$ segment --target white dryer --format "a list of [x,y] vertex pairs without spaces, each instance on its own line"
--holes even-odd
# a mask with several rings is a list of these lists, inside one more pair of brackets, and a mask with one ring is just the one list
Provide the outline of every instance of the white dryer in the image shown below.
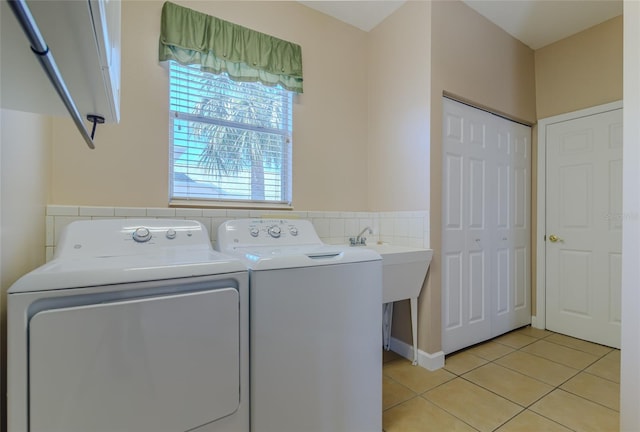
[[248,334],[248,275],[244,265],[213,250],[206,229],[197,221],[154,219],[74,221],[62,233],[54,259],[18,280],[8,292],[8,432],[223,432],[249,431]]
[[250,329],[251,429],[255,432],[378,432],[382,430],[382,369],[381,332],[382,274],[381,257],[371,249],[323,244],[308,220],[242,219],[225,222],[219,227],[217,249],[240,258],[250,270]]

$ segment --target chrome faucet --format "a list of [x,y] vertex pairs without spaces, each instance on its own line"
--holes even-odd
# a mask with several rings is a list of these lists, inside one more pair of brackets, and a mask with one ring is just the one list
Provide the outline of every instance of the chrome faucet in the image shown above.
[[362,236],[366,231],[369,234],[373,234],[373,233],[372,229],[368,226],[367,226],[355,237],[351,237],[349,238],[350,246],[366,246],[366,238]]

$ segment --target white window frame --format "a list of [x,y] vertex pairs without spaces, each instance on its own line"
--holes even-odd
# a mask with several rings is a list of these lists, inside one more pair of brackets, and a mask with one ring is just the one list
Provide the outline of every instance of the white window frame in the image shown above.
[[[281,129],[254,125],[212,117],[205,117],[182,110],[174,110],[173,93],[179,89],[174,86],[172,78],[175,69],[185,68],[174,61],[170,61],[168,65],[170,78],[169,83],[170,98],[169,115],[169,198],[170,205],[178,206],[264,208],[290,209],[292,196],[292,128],[293,92],[282,89],[282,96],[283,110],[286,117]],[[197,165],[194,161],[188,162],[186,166],[184,160],[176,165],[174,147],[176,143],[175,131],[176,127],[176,121],[187,122],[189,131],[192,125],[201,124],[212,125],[232,128],[245,131],[265,133],[282,137],[283,142],[281,151],[278,155],[280,159],[279,174],[275,174],[275,178],[279,178],[279,199],[265,197],[257,200],[250,197],[238,198],[222,196],[205,197],[200,194],[189,195],[189,188],[179,187],[184,192],[176,191],[176,185],[175,174],[182,174],[187,178],[189,183],[200,186],[219,187],[214,182],[210,184],[203,180],[203,175],[195,175],[199,180],[194,182],[191,176],[176,168],[181,166],[188,170]],[[243,185],[251,190],[251,176],[243,171],[242,175],[250,177],[243,181],[236,175],[234,185]],[[211,74],[211,78],[229,80],[225,75],[217,75]],[[191,139],[182,138],[180,144],[191,143]],[[216,93],[212,91],[211,96],[216,98]],[[192,70],[197,67],[189,66]],[[211,180],[215,177],[211,173]],[[225,176],[226,179],[234,176]],[[274,192],[272,186],[271,196]]]

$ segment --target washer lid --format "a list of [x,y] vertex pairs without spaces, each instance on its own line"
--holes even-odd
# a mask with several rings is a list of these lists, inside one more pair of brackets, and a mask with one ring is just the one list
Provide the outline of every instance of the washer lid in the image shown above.
[[323,243],[317,234],[311,222],[307,220],[283,219],[243,219],[229,220],[221,224],[218,229],[217,249],[225,253],[232,252],[240,248],[263,247],[261,246],[276,248],[287,246],[322,245]]
[[[103,220],[71,222],[60,237],[59,245],[53,260],[20,278],[9,290],[9,294],[38,291],[62,289],[203,276],[246,271],[246,267],[238,260],[213,250],[209,241],[208,234],[203,225],[196,221],[137,219],[133,220]],[[144,241],[134,240],[133,235],[140,227],[146,230],[143,234],[149,233],[149,238]]]
[[265,270],[352,263],[359,262],[381,260],[381,256],[377,252],[365,248],[324,244],[318,236],[311,222],[307,220],[267,219],[231,219],[218,227],[218,239],[216,248],[224,253],[239,258],[251,270]]

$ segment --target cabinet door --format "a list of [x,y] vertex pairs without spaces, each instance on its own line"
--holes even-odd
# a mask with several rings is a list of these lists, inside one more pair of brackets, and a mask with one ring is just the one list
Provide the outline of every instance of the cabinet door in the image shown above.
[[530,272],[529,268],[530,194],[530,128],[491,114],[445,98],[443,120],[443,235],[442,246],[443,352],[449,353],[530,323]]

